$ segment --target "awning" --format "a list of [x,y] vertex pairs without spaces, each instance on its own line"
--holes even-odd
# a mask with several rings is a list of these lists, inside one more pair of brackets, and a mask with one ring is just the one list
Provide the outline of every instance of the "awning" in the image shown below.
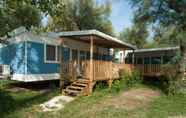
[[112,48],[119,48],[132,49],[132,50],[136,49],[136,47],[130,44],[117,39],[117,38],[111,36],[96,30],[85,30],[81,31],[73,31],[61,32],[57,33],[58,36],[62,38],[66,37],[68,38],[72,38],[72,39],[88,43],[90,43],[90,36],[93,36],[94,42],[94,44],[105,47]]

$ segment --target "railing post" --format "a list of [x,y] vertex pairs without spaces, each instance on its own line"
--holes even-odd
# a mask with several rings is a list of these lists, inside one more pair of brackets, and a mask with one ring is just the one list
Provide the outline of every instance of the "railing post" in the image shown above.
[[63,68],[62,70],[63,66],[62,68],[63,62],[62,55],[63,57],[62,53],[63,54],[62,46],[63,47],[64,42],[63,38],[61,41],[60,50],[59,49],[60,53],[60,56],[61,54],[60,59],[60,80],[59,85],[60,83],[59,87],[60,85],[61,94],[63,92],[64,82],[64,77]]
[[93,36],[90,36],[90,81],[92,82],[94,78],[93,75],[94,75],[93,70],[93,47],[94,49],[93,44]]
[[89,80],[90,81],[89,84],[89,90],[88,94],[91,94],[92,93],[93,85],[94,75],[94,71],[93,73],[94,70],[93,65],[94,67],[93,62],[93,49],[94,49],[93,44],[94,42],[93,41],[93,37],[91,34],[90,39],[90,67]]

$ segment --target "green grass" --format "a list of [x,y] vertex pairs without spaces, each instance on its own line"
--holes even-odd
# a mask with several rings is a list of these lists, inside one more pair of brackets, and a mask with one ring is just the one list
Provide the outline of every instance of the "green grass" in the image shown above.
[[[110,93],[108,89],[106,88],[101,89],[97,90],[90,96],[80,97],[78,98],[74,101],[66,105],[65,109],[59,110],[59,111],[43,113],[38,109],[38,105],[58,94],[58,90],[54,90],[54,91],[46,94],[42,94],[35,91],[25,91],[17,93],[10,92],[4,91],[4,87],[8,85],[8,82],[3,88],[0,92],[0,110],[1,118],[166,118],[169,116],[186,116],[186,95],[183,95],[167,96],[162,93],[162,94],[159,98],[153,99],[155,100],[145,106],[142,106],[139,108],[134,109],[130,110],[126,110],[125,108],[119,107],[115,107],[107,105],[105,107],[104,104],[103,104],[105,100],[113,98],[117,98],[118,94],[122,94],[121,93],[115,94],[117,93]],[[142,87],[144,86],[139,86]]]
[[169,116],[186,116],[186,95],[177,95],[169,97],[164,95],[161,96],[148,105],[144,107],[143,105],[142,107],[132,110],[127,110],[123,108],[115,108],[111,106],[104,107],[101,109],[99,108],[99,104],[100,104],[112,96],[112,97],[116,97],[118,96],[106,95],[100,95],[99,92],[97,96],[96,94],[90,97],[81,98],[71,103],[63,110],[56,114],[60,114],[64,116],[64,118],[69,118],[67,117],[76,118],[123,118],[124,116],[127,118],[166,118]]
[[34,110],[34,105],[37,105],[44,102],[48,100],[54,96],[56,96],[59,92],[58,90],[54,90],[48,93],[41,93],[37,91],[28,90],[24,91],[16,92],[11,92],[6,90],[10,84],[14,83],[16,82],[10,81],[0,81],[1,88],[0,89],[0,117],[3,118],[9,118],[7,117],[14,118],[19,118],[26,117],[26,116],[28,112],[30,116]]

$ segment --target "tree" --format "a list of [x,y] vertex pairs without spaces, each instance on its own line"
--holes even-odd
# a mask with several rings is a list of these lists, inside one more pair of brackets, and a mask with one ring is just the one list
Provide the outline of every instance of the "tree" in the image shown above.
[[131,28],[127,28],[125,29],[121,32],[119,37],[120,39],[132,44],[137,46],[139,48],[143,48],[146,43],[146,40],[148,36],[148,32],[145,24],[134,24]]
[[173,42],[175,42],[182,47],[186,44],[182,43],[185,41],[184,36],[184,35],[186,32],[186,1],[184,0],[132,0],[134,1],[129,1],[133,7],[136,11],[135,18],[137,22],[145,22],[149,24],[154,24],[155,27],[157,27],[161,26],[168,29],[174,27],[174,29],[171,35],[175,38],[169,39],[172,40],[176,40]]
[[109,21],[109,17],[111,10],[111,8],[109,3],[107,3],[103,5],[97,5],[94,0],[61,0],[58,5],[57,10],[56,8],[55,13],[52,17],[51,15],[52,20],[50,20],[49,27],[51,27],[51,30],[59,31],[76,30],[81,30],[96,29],[109,34],[113,34],[112,28],[112,24],[110,20]]
[[8,32],[16,28],[21,26],[25,26],[28,30],[29,29],[33,26],[39,26],[41,21],[41,15],[39,10],[34,6],[30,4],[27,4],[27,1],[20,0],[13,0],[15,1],[9,0],[5,0],[7,1],[2,1],[4,2],[0,5],[2,6],[0,9],[0,36],[4,36]]
[[[137,22],[145,22],[149,24],[154,24],[155,27],[160,26],[169,29],[164,31],[168,32],[168,35],[164,33],[165,35],[163,36],[167,35],[168,42],[172,42],[175,44],[180,46],[181,48],[182,56],[186,57],[186,42],[185,38],[186,34],[186,1],[184,0],[132,0],[134,1],[129,1],[133,7],[136,11],[135,18]],[[172,28],[172,31],[168,31],[171,29],[168,28]],[[164,40],[166,39],[165,37]],[[181,62],[184,60],[180,61]]]
[[[132,0],[129,1],[136,10],[135,19],[139,22],[145,22],[149,24],[153,24],[156,28],[162,26],[164,30],[160,30],[160,33],[156,33],[161,35],[155,35],[156,37],[159,36],[160,41],[166,41],[167,39],[167,43],[173,43],[180,46],[181,50],[181,54],[175,56],[176,58],[180,56],[183,58],[178,58],[178,61],[174,61],[170,64],[172,65],[174,64],[179,65],[178,72],[176,68],[174,68],[176,75],[176,76],[169,77],[171,76],[168,77],[168,82],[171,82],[170,86],[171,90],[173,88],[177,88],[177,82],[184,76],[184,72],[186,68],[185,64],[184,57],[186,57],[186,39],[185,41],[186,33],[186,0]],[[168,69],[168,75],[169,75],[173,74]],[[182,72],[182,74],[180,74],[180,69]],[[180,82],[178,86],[181,86]],[[177,74],[180,75],[182,76],[177,76]]]

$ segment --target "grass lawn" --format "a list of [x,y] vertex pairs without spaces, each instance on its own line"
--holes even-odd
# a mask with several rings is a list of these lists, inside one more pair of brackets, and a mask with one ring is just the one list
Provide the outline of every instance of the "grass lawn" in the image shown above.
[[[11,92],[5,91],[6,86],[10,83],[6,83],[1,89],[0,94],[0,110],[1,118],[166,118],[170,116],[186,116],[186,95],[178,95],[169,97],[161,93],[159,97],[154,98],[146,104],[137,107],[132,109],[127,109],[125,105],[119,105],[123,103],[124,97],[122,100],[122,94],[127,92],[127,90],[123,91],[119,93],[109,93],[108,89],[96,90],[91,96],[79,97],[74,101],[66,105],[64,109],[58,111],[52,112],[43,113],[38,109],[38,105],[48,100],[52,97],[58,94],[59,92],[58,90],[54,90],[51,92],[44,94],[38,93],[40,92],[30,90],[26,91],[18,92]],[[115,103],[119,106],[113,104],[109,104],[109,100],[119,100]],[[147,88],[145,87],[134,88],[136,89]],[[153,90],[148,88],[146,89]]]

